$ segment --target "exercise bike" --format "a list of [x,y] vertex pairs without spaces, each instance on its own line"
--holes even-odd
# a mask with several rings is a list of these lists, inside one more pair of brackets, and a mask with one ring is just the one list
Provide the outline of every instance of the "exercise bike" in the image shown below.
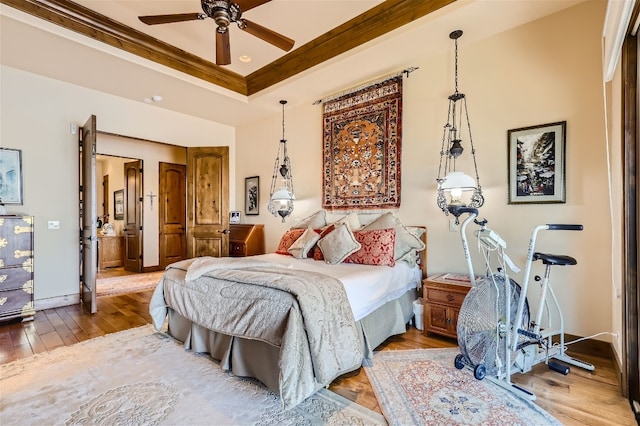
[[[461,215],[468,214],[460,227],[463,248],[469,271],[471,288],[464,300],[459,313],[457,328],[458,342],[461,353],[456,356],[454,364],[457,369],[467,368],[473,370],[474,377],[479,380],[486,378],[526,399],[535,400],[535,394],[511,382],[512,373],[528,373],[534,365],[543,362],[551,369],[566,375],[571,370],[565,363],[592,371],[595,367],[591,364],[566,355],[566,345],[572,342],[565,342],[563,315],[558,301],[550,284],[551,267],[559,265],[577,265],[576,260],[569,256],[534,252],[538,232],[545,230],[582,231],[582,225],[553,224],[535,226],[530,238],[522,288],[508,276],[507,269],[520,272],[505,253],[506,244],[495,231],[488,228],[486,219],[481,221],[477,219],[478,209],[461,206],[453,206],[448,209],[458,220]],[[472,222],[481,228],[475,232],[479,248],[485,259],[486,275],[476,280],[466,236],[466,228]],[[540,283],[541,289],[535,318],[531,319],[527,297],[532,264],[539,259],[545,266],[544,277],[535,276],[534,280]],[[552,327],[549,300],[559,320],[557,328]],[[541,328],[542,314],[547,311],[547,328]],[[495,260],[491,259],[493,253],[498,253]]]

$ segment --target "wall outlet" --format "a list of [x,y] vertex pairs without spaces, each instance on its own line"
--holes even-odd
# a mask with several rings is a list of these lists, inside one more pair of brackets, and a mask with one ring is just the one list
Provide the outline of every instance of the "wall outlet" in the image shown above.
[[60,229],[60,221],[48,221],[48,229],[52,230],[56,230]]
[[449,230],[452,232],[456,232],[459,230],[459,226],[461,226],[457,222],[456,218],[450,218],[449,221]]

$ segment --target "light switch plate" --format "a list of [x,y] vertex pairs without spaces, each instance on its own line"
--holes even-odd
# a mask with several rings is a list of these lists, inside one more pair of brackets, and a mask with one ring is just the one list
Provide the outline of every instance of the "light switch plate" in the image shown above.
[[48,229],[56,229],[54,230],[60,229],[60,221],[48,221]]

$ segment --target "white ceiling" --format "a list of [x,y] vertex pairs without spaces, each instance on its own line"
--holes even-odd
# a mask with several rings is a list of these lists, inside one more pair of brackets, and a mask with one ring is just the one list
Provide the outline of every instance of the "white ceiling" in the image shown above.
[[[453,50],[448,34],[453,30],[462,29],[465,36],[458,42],[469,44],[574,5],[585,0],[459,0],[435,12],[249,97],[222,88],[91,39],[4,5],[0,5],[0,63],[5,65],[140,102],[154,94],[161,95],[165,100],[149,107],[168,109],[237,127],[281,112],[280,99],[288,99],[288,108],[303,104],[309,104],[325,96],[391,72],[395,72],[415,65],[416,59]],[[210,19],[152,26],[145,25],[136,18],[141,15],[200,12],[199,0],[80,0],[80,4],[177,47],[215,62],[214,22]],[[296,40],[294,49],[378,4],[380,0],[274,0],[247,12],[244,17]],[[230,35],[232,50],[232,64],[226,68],[242,75],[247,75],[286,53],[232,26]],[[237,58],[244,54],[254,58],[250,64],[241,63]],[[384,61],[369,61],[370,57],[384,57]]]

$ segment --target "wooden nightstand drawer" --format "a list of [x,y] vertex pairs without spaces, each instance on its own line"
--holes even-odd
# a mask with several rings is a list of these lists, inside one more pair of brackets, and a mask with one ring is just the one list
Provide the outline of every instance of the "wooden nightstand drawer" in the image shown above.
[[245,243],[230,242],[229,251],[229,255],[233,257],[238,256],[244,256],[245,250]]
[[430,302],[444,304],[448,305],[461,306],[462,303],[467,293],[462,293],[449,291],[441,289],[435,289],[427,288],[426,291],[427,292],[426,297]]

